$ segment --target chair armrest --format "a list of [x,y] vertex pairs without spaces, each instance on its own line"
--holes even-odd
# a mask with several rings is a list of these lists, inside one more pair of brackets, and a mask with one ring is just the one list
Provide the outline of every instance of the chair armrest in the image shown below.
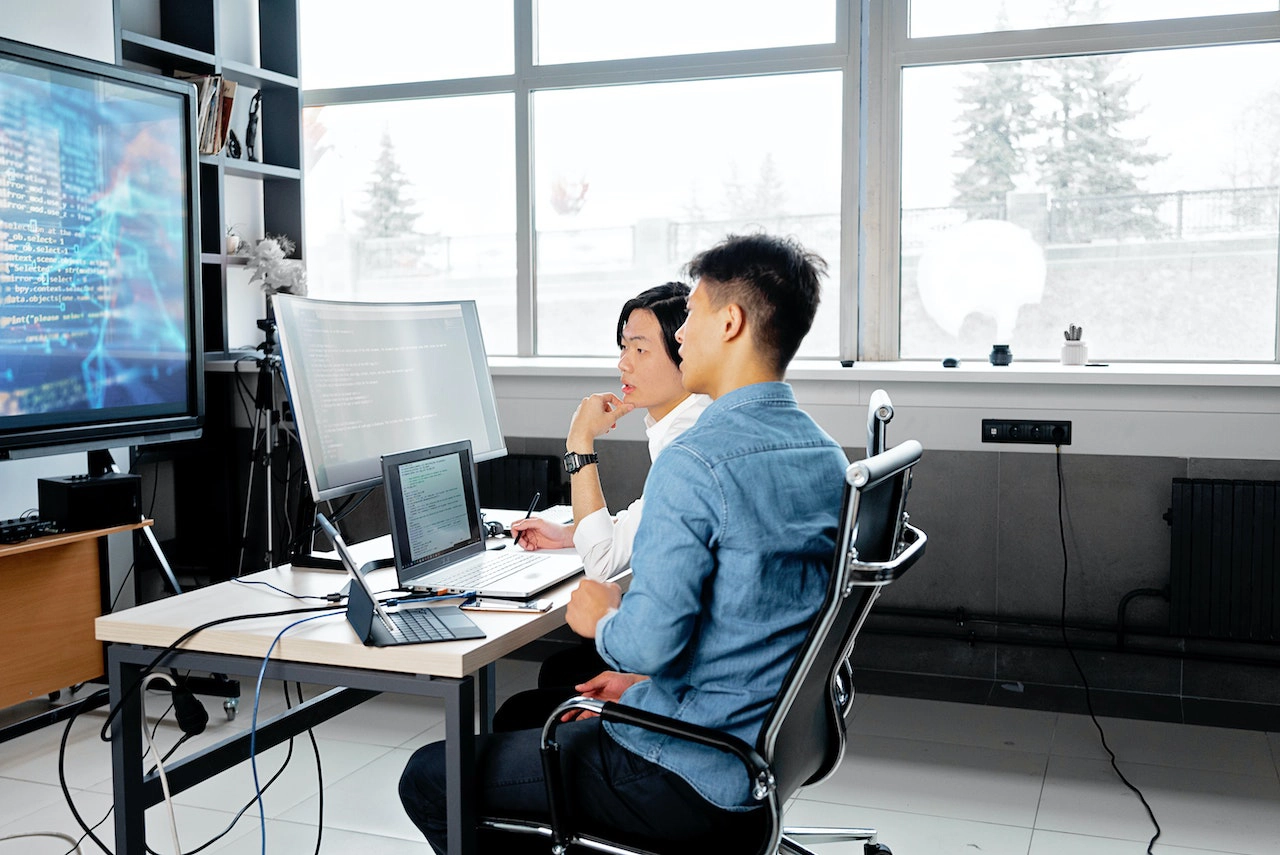
[[883,585],[894,581],[902,575],[923,555],[928,538],[924,532],[908,523],[904,523],[902,538],[908,545],[905,549],[891,560],[880,562],[863,562],[854,558],[850,563],[850,579],[853,585]]
[[737,757],[743,764],[752,782],[752,797],[758,801],[766,800],[775,787],[773,775],[768,765],[753,747],[740,738],[703,726],[678,720],[619,703],[576,696],[564,702],[552,713],[543,728],[542,744],[544,751],[555,745],[554,734],[564,714],[574,710],[585,710],[598,714],[604,721],[635,726],[664,735],[707,746]]

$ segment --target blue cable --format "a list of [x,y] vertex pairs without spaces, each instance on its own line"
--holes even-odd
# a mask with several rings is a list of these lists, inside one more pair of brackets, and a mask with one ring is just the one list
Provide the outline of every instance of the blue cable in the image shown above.
[[260,821],[261,851],[266,855],[265,814],[256,760],[256,731],[261,693],[261,688],[265,675],[265,671],[272,652],[284,634],[294,627],[313,620],[333,616],[333,611],[297,620],[284,627],[274,638],[263,660],[257,679],[250,735],[250,758]]
[[[250,734],[250,758],[260,822],[261,852],[266,855],[265,811],[256,761],[256,733],[262,684],[265,677],[265,671],[272,652],[285,633],[297,626],[310,621],[332,616],[335,612],[327,612],[295,621],[284,627],[274,638],[264,658],[257,678]],[[449,594],[407,599],[389,600],[389,604],[463,598],[474,599],[476,592],[468,592],[464,594]],[[262,584],[275,588],[271,583],[246,581],[242,584]],[[277,588],[283,593],[290,593]]]

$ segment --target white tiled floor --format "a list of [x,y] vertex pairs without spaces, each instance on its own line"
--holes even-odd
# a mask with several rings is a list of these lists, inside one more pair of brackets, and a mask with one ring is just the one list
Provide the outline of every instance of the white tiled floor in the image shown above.
[[[874,825],[898,855],[1142,855],[1152,830],[1140,802],[1114,775],[1091,722],[1083,716],[863,695],[855,702],[847,758],[830,780],[804,791],[788,810],[791,823],[814,825]],[[1160,855],[1272,855],[1280,852],[1280,734],[1112,719],[1101,720],[1122,769],[1145,794],[1165,832],[1154,849]],[[382,696],[316,729],[324,781],[323,853],[426,853],[428,849],[399,808],[395,782],[412,749],[439,738],[442,715],[438,705],[400,696]],[[55,725],[0,745],[0,837],[53,831],[81,836],[58,787],[57,756],[64,725]],[[264,796],[268,853],[310,853],[314,849],[320,798],[314,757],[308,740],[299,739],[283,776]],[[247,764],[174,798],[181,844],[189,852],[223,830],[253,793],[252,773]],[[108,746],[98,740],[102,710],[81,716],[70,736],[66,776],[78,810],[91,824],[106,815],[111,803]],[[260,852],[261,829],[256,806],[205,852]],[[247,698],[235,724],[227,723],[214,700],[206,700],[212,714],[209,731],[183,747],[197,749],[248,723],[253,708]],[[70,844],[47,836],[0,840],[0,855],[66,853]],[[536,666],[519,661],[499,663],[499,687],[504,694],[528,686]],[[148,814],[149,845],[159,853],[173,852],[166,812],[160,805]],[[258,758],[263,781],[281,767],[287,749],[280,745]],[[161,751],[173,744],[179,730],[167,718],[158,731]],[[278,686],[259,711],[264,717],[284,706]],[[862,855],[859,846],[815,846],[818,852]],[[108,819],[98,832],[110,846],[113,827]],[[152,715],[163,710],[162,695],[151,695]],[[83,852],[100,851],[86,840]]]

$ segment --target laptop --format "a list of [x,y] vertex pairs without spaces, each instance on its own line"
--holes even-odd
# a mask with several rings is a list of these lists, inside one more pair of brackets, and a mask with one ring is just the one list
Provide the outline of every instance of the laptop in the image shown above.
[[317,522],[333,543],[346,570],[351,578],[346,615],[348,622],[365,645],[381,647],[463,639],[485,638],[485,633],[454,605],[405,608],[390,612],[378,601],[340,534],[324,514],[317,514]]
[[470,440],[461,441],[383,456],[381,462],[394,558],[400,587],[415,591],[473,592],[486,597],[525,600],[580,573],[584,565],[577,554],[526,551],[511,547],[498,550],[487,549]]

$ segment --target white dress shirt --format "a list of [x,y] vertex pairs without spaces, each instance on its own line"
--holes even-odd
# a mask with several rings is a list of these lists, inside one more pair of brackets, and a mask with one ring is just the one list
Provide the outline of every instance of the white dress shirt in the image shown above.
[[[588,578],[606,580],[628,568],[630,564],[634,539],[640,522],[643,500],[643,495],[614,517],[610,516],[608,508],[601,508],[579,521],[574,536],[574,545],[583,560],[585,573]],[[672,441],[695,423],[712,400],[706,395],[693,394],[689,396],[664,417],[656,422],[646,413],[645,420],[651,462]]]

